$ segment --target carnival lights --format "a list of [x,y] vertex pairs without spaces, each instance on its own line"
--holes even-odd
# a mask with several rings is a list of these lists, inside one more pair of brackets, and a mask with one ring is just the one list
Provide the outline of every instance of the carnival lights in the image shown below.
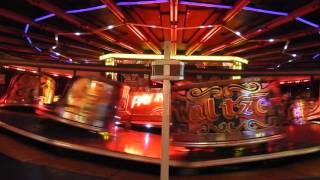
[[[240,57],[234,56],[189,56],[179,55],[175,55],[170,57],[173,59],[184,61],[210,61],[225,62],[227,61],[245,63],[243,64],[248,64],[248,60]],[[109,58],[124,59],[130,59],[149,60],[159,60],[164,59],[164,55],[146,54],[127,54],[115,53],[111,53],[109,54],[103,55],[99,57],[100,60],[111,59]]]

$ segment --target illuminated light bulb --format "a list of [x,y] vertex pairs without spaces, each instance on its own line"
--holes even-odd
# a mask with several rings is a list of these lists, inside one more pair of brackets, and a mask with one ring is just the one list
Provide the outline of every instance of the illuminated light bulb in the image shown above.
[[118,121],[115,122],[116,125],[120,125],[121,123]]
[[277,68],[280,68],[281,65],[279,65],[281,64],[277,65]]
[[55,55],[60,56],[60,53],[56,52],[54,52]]
[[91,84],[91,88],[95,88],[97,84],[96,82],[92,82]]
[[15,68],[19,71],[27,71],[25,69],[21,68]]
[[291,59],[287,61],[289,62],[289,63],[294,61]]
[[33,73],[37,73],[38,72],[34,70],[30,71]]
[[115,27],[113,25],[109,25],[108,24],[107,29],[113,29]]
[[73,61],[72,58],[69,58],[68,61],[71,62]]
[[153,126],[150,124],[146,124],[145,127],[150,128]]
[[270,42],[274,42],[276,40],[272,39],[267,40]]
[[205,26],[200,26],[200,28],[205,28]]
[[56,46],[52,46],[52,49],[56,49],[58,47]]
[[237,31],[234,33],[238,36],[241,36],[241,33],[238,31]]
[[80,36],[82,34],[79,32],[75,32],[76,37],[77,36]]
[[56,77],[60,75],[57,74],[51,74]]
[[212,28],[214,26],[212,25],[208,25],[209,28]]
[[151,28],[155,28],[156,26],[155,25],[151,25]]
[[72,78],[73,76],[72,75],[68,75],[67,78]]
[[55,35],[55,41],[58,41],[58,35]]
[[292,57],[297,57],[297,54],[291,54]]

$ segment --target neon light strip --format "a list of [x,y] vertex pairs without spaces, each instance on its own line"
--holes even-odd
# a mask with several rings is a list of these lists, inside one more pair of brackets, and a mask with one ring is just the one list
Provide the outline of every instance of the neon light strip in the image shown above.
[[277,11],[267,10],[256,8],[245,6],[247,7],[242,8],[245,10],[254,12],[258,12],[266,14],[278,15],[283,16],[287,16],[288,14],[289,13]]
[[66,12],[71,14],[78,13],[87,12],[97,10],[103,9],[107,7],[106,5],[99,5],[101,6],[96,6],[87,8],[79,9],[71,10],[67,10]]
[[[240,57],[234,56],[190,56],[178,55],[174,55],[176,56],[171,56],[171,59],[174,59],[184,61],[211,61],[228,62],[226,61],[238,62],[248,64],[248,60]],[[111,58],[122,59],[130,59],[149,60],[162,60],[164,59],[164,55],[144,54],[125,54],[115,53],[111,53],[109,54],[103,55],[98,58],[101,60],[103,60]]]
[[[231,6],[217,4],[203,3],[202,3],[186,1],[180,1],[180,4],[186,5],[197,6],[204,7],[219,8],[226,9],[230,9],[233,7]],[[250,7],[247,6],[242,9],[248,11],[263,13],[266,14],[278,15],[283,16],[288,16],[288,13],[286,12],[276,11],[263,9]],[[299,17],[295,19],[296,20],[311,26],[317,28],[319,28],[320,26],[319,25],[307,20],[303,19]]]
[[36,22],[38,22],[52,17],[56,15],[52,13],[45,15],[34,19],[33,21]]
[[32,39],[31,41],[30,37],[26,37],[27,40],[30,45],[32,44]]
[[41,51],[43,50],[37,47],[34,48],[39,52],[43,52]]
[[299,17],[297,18],[296,19],[296,20],[311,26],[317,28],[319,28],[320,26],[319,25],[312,22],[304,19],[300,17]]
[[29,24],[28,24],[26,24],[24,30],[25,35],[28,31],[30,26]]

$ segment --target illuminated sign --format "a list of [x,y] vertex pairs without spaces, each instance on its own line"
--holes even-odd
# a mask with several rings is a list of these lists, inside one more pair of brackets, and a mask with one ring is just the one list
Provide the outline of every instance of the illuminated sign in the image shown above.
[[163,99],[163,95],[161,91],[161,89],[156,88],[150,89],[144,88],[141,88],[137,89],[130,89],[129,95],[126,97],[121,97],[124,98],[122,102],[127,102],[126,104],[126,108],[118,108],[118,115],[121,117],[122,121],[129,121],[132,123],[141,124],[145,124],[147,128],[148,127],[150,126],[150,123],[154,125],[156,123],[157,123],[161,124],[162,112]]
[[143,93],[140,95],[134,95],[132,99],[130,108],[140,107],[138,106],[143,105],[149,105],[153,103],[157,103],[161,102],[162,104],[163,98],[163,94],[161,93]]

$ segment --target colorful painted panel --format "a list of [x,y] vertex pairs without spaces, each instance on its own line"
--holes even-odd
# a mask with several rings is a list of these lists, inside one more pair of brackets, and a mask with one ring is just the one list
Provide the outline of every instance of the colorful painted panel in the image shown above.
[[[281,104],[281,96],[276,83],[263,83],[259,81],[250,81],[242,80],[243,82],[235,84],[232,80],[230,83],[216,83],[216,85],[210,85],[211,83],[200,83],[196,87],[173,93],[173,125],[172,129],[174,141],[195,142],[208,142],[240,140],[264,137],[274,135],[281,132],[281,128],[283,123],[283,104]],[[206,86],[207,84],[211,86]]]

